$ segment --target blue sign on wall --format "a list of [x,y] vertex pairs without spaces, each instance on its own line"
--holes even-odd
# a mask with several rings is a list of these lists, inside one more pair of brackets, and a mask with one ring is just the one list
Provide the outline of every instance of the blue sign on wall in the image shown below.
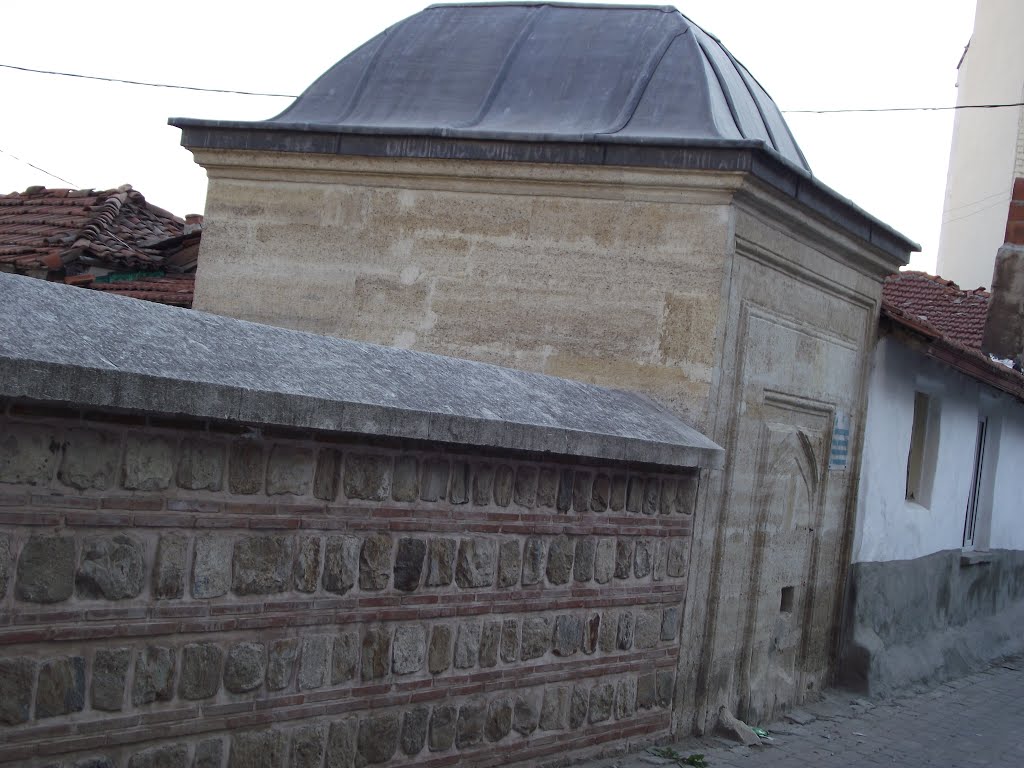
[[850,443],[850,418],[849,414],[838,409],[835,414],[829,463],[829,470],[846,470],[848,466]]

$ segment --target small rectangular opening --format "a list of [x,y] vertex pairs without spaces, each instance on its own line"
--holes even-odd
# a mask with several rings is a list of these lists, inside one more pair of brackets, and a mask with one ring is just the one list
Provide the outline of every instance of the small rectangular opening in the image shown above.
[[781,593],[780,608],[780,612],[785,613],[792,613],[793,608],[795,588],[791,586],[782,588]]
[[906,484],[906,499],[926,508],[930,506],[932,485],[938,456],[939,426],[939,404],[938,399],[919,391],[914,396],[911,438],[907,463]]

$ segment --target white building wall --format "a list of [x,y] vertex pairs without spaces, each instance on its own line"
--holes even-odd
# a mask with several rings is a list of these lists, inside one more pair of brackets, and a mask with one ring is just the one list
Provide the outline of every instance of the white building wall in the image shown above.
[[[869,387],[869,398],[858,500],[858,518],[852,558],[854,562],[907,560],[962,546],[966,509],[972,479],[978,413],[989,415],[989,431],[976,548],[1024,549],[1024,505],[1022,499],[1024,456],[1024,405],[887,337],[877,344]],[[913,423],[914,397],[916,390],[931,395],[939,408],[939,436],[929,506],[905,499],[907,462]]]
[[[955,281],[963,288],[990,287],[995,254],[1003,239],[1013,179],[1018,165],[1024,166],[1018,147],[1022,114],[1021,108],[959,110],[955,117],[937,264],[937,273]],[[974,28],[969,47],[958,72],[958,105],[1009,103],[1021,102],[1024,89],[1024,46],[1020,43],[1024,22],[1024,2],[1020,0],[977,0]]]

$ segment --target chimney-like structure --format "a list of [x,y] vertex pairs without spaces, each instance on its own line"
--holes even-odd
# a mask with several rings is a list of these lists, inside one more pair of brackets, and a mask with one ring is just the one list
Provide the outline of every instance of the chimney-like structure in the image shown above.
[[983,340],[983,351],[1005,359],[1012,359],[1019,369],[1024,355],[1024,178],[1015,178],[1007,219],[1004,242],[997,252],[992,279],[991,297]]

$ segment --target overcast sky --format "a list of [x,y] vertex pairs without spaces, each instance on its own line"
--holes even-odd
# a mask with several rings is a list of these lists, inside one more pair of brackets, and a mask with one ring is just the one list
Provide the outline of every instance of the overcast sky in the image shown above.
[[[0,36],[0,63],[99,76],[237,90],[298,94],[338,59],[386,27],[423,8],[425,3],[400,0],[313,2],[301,0],[270,4],[211,1],[118,5],[54,1],[9,4]],[[974,0],[867,0],[841,3],[825,0],[680,0],[676,7],[719,39],[756,77],[783,110],[955,105],[956,66],[973,29]],[[4,108],[0,123],[0,191],[20,191],[31,185],[69,186],[13,158],[32,163],[78,187],[109,188],[129,182],[153,203],[180,215],[203,211],[206,188],[205,173],[180,146],[180,131],[165,124],[169,116],[257,120],[276,115],[290,99],[213,94],[105,83],[0,69]],[[934,271],[953,115],[952,111],[829,115],[785,115],[817,178],[924,246],[911,266]]]

